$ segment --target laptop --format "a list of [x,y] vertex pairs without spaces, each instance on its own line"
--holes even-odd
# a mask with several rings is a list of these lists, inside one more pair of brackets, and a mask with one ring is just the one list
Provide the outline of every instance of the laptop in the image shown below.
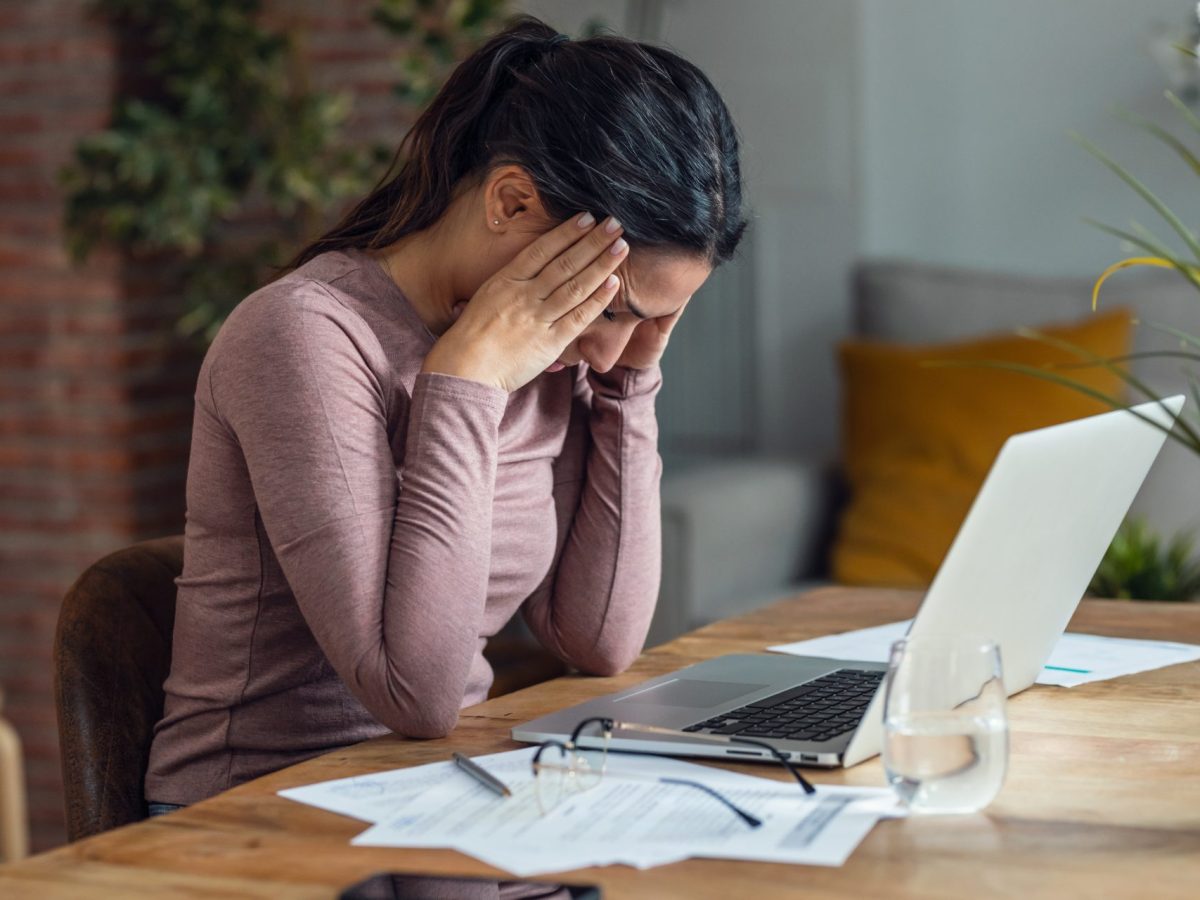
[[[1006,692],[1011,695],[1033,684],[1068,622],[1184,404],[1182,394],[1169,398],[1016,435],[1005,442],[909,628],[909,635],[966,634],[990,638],[1000,646]],[[585,718],[602,717],[669,730],[669,734],[617,729],[612,736],[610,749],[684,756],[772,760],[768,749],[730,741],[735,736],[768,742],[795,763],[821,767],[849,766],[880,753],[882,734],[882,684],[887,664],[765,654],[737,654],[718,657],[519,725],[511,736],[520,742],[564,741]]]

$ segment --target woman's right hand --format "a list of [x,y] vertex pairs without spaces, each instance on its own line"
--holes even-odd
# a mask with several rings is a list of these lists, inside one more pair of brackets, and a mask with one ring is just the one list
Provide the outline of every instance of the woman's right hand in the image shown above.
[[612,302],[620,282],[614,272],[629,252],[619,224],[611,218],[598,225],[588,213],[574,216],[533,241],[480,287],[454,324],[437,340],[424,362],[422,370],[465,378],[512,392],[525,385],[557,360],[568,345]]

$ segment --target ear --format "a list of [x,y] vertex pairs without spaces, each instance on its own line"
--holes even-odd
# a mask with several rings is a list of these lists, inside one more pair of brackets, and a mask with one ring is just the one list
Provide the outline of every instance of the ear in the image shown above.
[[485,226],[491,231],[500,233],[515,228],[521,231],[543,231],[554,224],[550,220],[532,179],[524,168],[516,165],[504,165],[493,170],[486,178],[482,193],[486,217]]

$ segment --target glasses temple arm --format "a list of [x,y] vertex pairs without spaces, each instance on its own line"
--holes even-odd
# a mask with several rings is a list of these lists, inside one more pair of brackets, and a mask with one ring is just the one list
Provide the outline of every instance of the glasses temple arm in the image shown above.
[[783,753],[767,742],[733,735],[723,736],[693,733],[661,727],[615,720],[612,724],[614,730],[626,730],[665,734],[720,743],[738,743],[751,745],[767,749],[795,778],[807,795],[816,794],[816,788],[791,764]]
[[735,735],[731,735],[726,739],[731,742],[756,746],[764,748],[771,752],[775,757],[796,779],[806,794],[811,795],[816,793],[816,789],[799,771],[782,752],[767,742],[753,739],[739,737]]
[[705,792],[723,804],[735,813],[747,824],[753,828],[759,828],[763,821],[739,807],[716,790],[700,783],[688,780],[664,777],[658,779],[661,783],[694,787]]

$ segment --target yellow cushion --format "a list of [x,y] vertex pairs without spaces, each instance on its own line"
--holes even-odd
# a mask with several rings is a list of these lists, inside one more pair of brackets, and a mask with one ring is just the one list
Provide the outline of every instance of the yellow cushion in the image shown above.
[[[1034,376],[981,367],[929,368],[926,361],[1003,361],[1039,366],[1079,362],[1071,353],[1032,339],[1007,334],[955,344],[914,347],[867,341],[849,341],[838,347],[843,383],[843,462],[851,493],[832,551],[832,574],[837,581],[851,584],[926,586],[931,581],[1002,444],[1009,435],[1102,412],[1109,407],[1078,392]],[[1109,358],[1129,352],[1131,312],[1120,309],[1070,324],[1041,328],[1042,332]],[[1057,371],[1114,397],[1123,395],[1121,379],[1101,366]]]

